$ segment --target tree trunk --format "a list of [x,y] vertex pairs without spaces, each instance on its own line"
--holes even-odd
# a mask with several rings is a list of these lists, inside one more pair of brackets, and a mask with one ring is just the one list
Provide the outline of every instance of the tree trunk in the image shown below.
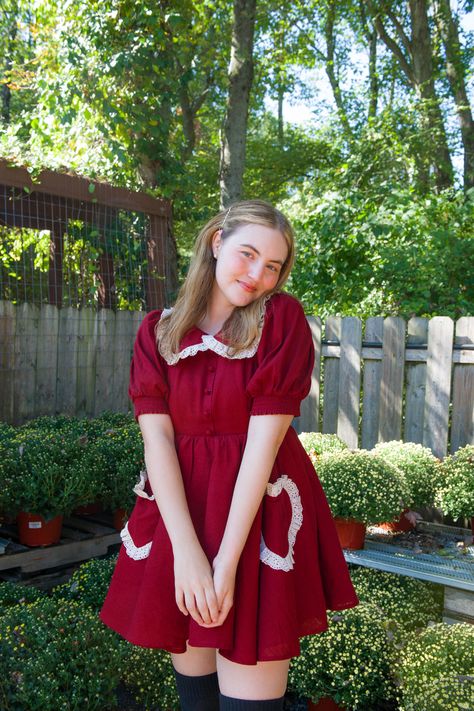
[[245,163],[246,137],[249,101],[253,78],[253,47],[256,4],[256,0],[234,0],[234,9],[231,54],[228,77],[229,81],[229,91],[226,112],[221,140],[220,174],[219,178],[221,207],[225,207],[240,199],[242,194],[242,186]]
[[[10,31],[5,56],[5,60],[4,73],[8,79],[8,74],[11,70],[13,65],[13,56],[14,48],[17,32],[17,19],[14,15],[11,19]],[[9,125],[11,118],[11,113],[10,109],[11,103],[11,91],[7,82],[2,85],[2,111],[1,113],[4,124]]]
[[429,26],[426,0],[409,0],[412,32],[411,46],[413,77],[414,85],[419,97],[422,101],[422,109],[429,134],[428,140],[432,140],[436,148],[433,156],[437,187],[441,189],[451,186],[453,182],[453,169],[441,110],[438,97],[435,90],[431,40]]
[[284,129],[283,112],[283,108],[284,96],[285,92],[283,83],[279,80],[278,91],[278,141],[280,148],[284,148]]
[[446,65],[447,75],[458,114],[464,153],[464,190],[474,187],[474,124],[472,112],[466,89],[466,68],[463,62],[457,24],[452,14],[449,0],[435,0],[435,16],[438,29],[444,45],[446,56]]
[[371,119],[375,118],[377,114],[378,92],[377,60],[377,35],[375,31],[372,31],[368,37],[369,41],[369,96],[370,98],[369,103],[368,118]]
[[324,30],[326,45],[326,53],[325,70],[330,83],[339,118],[345,135],[348,140],[353,139],[353,133],[344,104],[338,76],[336,75],[335,66],[335,47],[334,28],[335,22],[336,4],[335,0],[331,0],[328,4],[327,13]]

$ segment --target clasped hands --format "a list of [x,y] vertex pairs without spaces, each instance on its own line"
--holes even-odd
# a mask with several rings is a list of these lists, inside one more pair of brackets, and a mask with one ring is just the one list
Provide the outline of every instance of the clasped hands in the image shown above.
[[174,554],[174,570],[176,603],[182,614],[189,615],[201,626],[210,628],[222,625],[231,609],[233,603],[236,569],[236,564],[225,562],[216,556],[211,567],[205,554],[200,546],[195,546]]

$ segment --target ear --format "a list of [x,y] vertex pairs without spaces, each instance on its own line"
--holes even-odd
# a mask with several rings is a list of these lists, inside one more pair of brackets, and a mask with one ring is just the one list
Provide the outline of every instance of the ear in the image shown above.
[[220,229],[214,233],[212,240],[212,247],[213,251],[217,253],[219,251],[221,244],[221,238],[222,230]]

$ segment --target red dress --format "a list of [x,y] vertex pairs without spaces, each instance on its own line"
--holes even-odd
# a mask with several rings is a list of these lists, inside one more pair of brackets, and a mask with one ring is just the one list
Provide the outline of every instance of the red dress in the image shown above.
[[[339,610],[358,604],[322,487],[294,429],[290,427],[278,451],[267,489],[242,552],[237,571],[233,606],[222,627],[205,629],[179,611],[175,601],[172,547],[148,481],[135,489],[139,495],[127,525],[121,534],[123,543],[100,618],[133,644],[180,653],[186,651],[186,640],[195,647],[217,647],[225,658],[243,664],[290,658],[299,654],[299,637],[327,629],[326,609]],[[310,330],[299,301],[286,294],[275,294],[266,302],[257,339],[249,349],[232,358],[223,342],[195,327],[183,338],[178,359],[161,355],[156,348],[154,328],[162,313],[154,310],[144,318],[135,341],[129,393],[134,403],[136,417],[145,413],[169,413],[174,426],[176,447],[190,512],[199,540],[210,562],[218,553],[246,440],[250,415],[283,414],[298,415],[300,403],[309,391],[314,355]]]

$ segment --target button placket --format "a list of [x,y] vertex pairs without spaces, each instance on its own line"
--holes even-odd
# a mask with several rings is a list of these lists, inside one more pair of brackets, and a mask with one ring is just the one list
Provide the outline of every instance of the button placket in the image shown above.
[[206,434],[211,435],[214,431],[212,420],[212,399],[216,370],[216,365],[212,363],[208,366],[208,370],[204,390],[204,399],[203,397],[204,410],[203,414],[208,421],[208,426],[206,430]]

